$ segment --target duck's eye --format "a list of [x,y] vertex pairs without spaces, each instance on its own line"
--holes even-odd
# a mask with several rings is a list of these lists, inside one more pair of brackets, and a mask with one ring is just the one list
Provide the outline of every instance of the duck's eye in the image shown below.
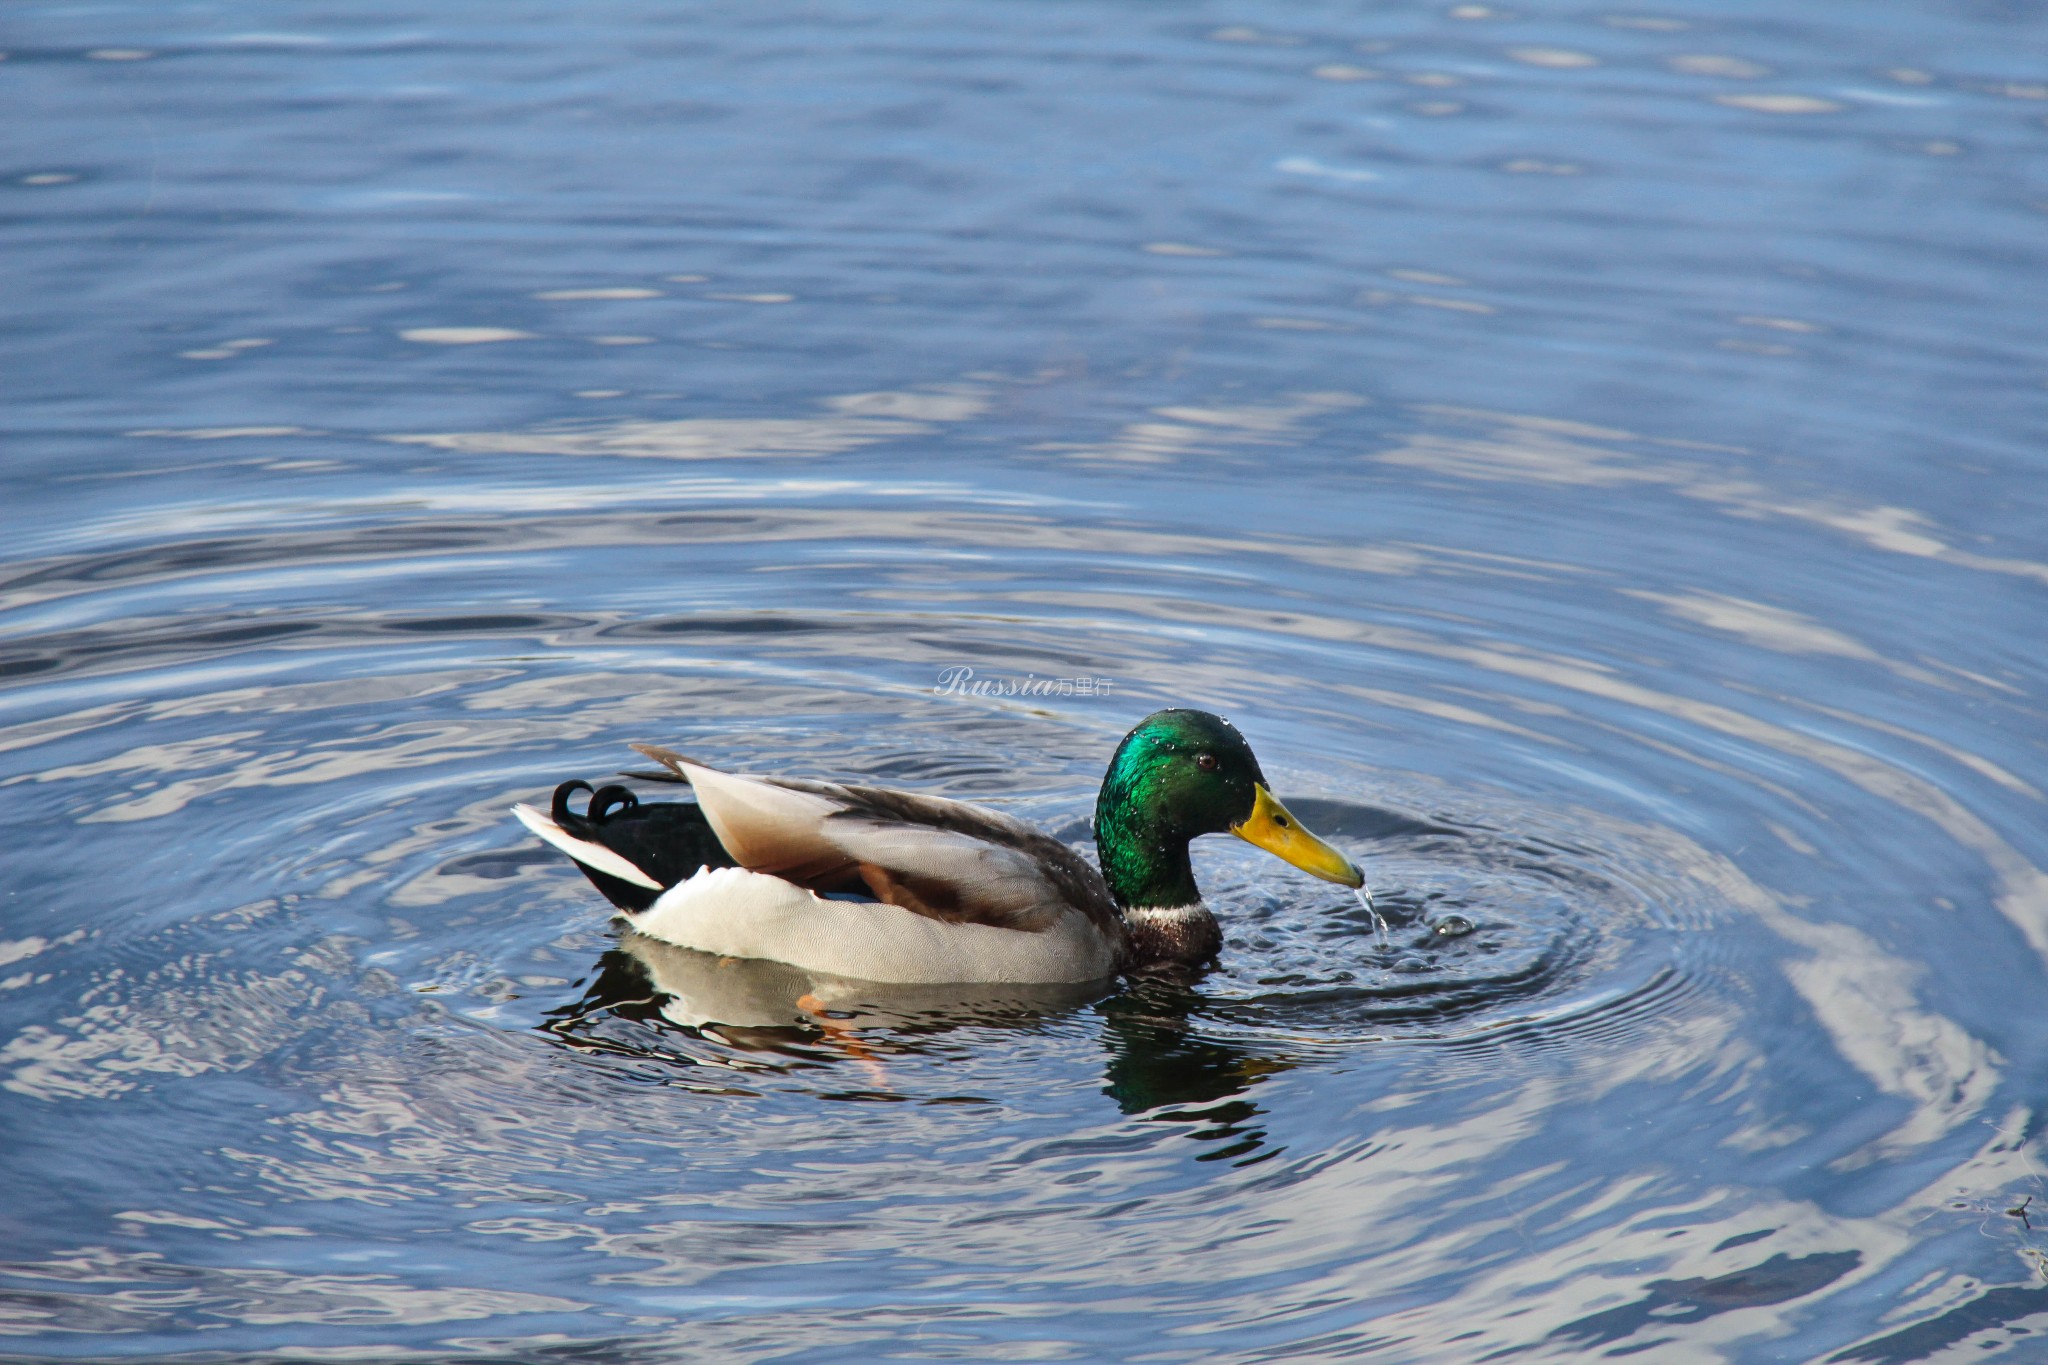
[[1217,758],[1211,753],[1199,753],[1196,758],[1197,767],[1204,771],[1215,771],[1219,766]]

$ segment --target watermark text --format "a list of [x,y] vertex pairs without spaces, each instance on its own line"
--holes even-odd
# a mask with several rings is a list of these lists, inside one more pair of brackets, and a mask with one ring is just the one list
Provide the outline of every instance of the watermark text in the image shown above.
[[1113,679],[1095,676],[1042,678],[1035,674],[1022,676],[977,676],[973,667],[953,664],[940,670],[937,683],[933,690],[935,694],[1009,697],[1020,696],[1107,696],[1116,685]]

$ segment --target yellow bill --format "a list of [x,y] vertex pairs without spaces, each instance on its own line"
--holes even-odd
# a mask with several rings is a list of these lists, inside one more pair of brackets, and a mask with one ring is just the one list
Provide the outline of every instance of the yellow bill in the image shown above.
[[1354,888],[1364,886],[1364,875],[1344,854],[1307,831],[1262,784],[1257,784],[1254,810],[1247,819],[1231,828],[1232,833],[1316,877]]

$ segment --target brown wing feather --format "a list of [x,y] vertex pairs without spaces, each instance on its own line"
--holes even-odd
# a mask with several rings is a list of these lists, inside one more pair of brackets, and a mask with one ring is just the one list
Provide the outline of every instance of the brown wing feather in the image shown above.
[[633,743],[629,747],[660,764],[670,772],[673,780],[688,785],[689,779],[683,765],[695,762],[664,747],[638,743]]
[[[707,805],[701,789],[697,795],[723,846],[740,866],[786,879],[817,892],[873,893],[858,869],[858,859],[816,836],[815,823],[833,811],[831,805],[814,811],[767,812],[764,818],[749,818],[749,812],[715,795]],[[688,784],[693,767],[739,784],[784,786],[769,779],[729,774],[656,745],[634,744],[630,747],[666,767],[678,781]],[[727,782],[712,783],[713,791],[731,796]]]

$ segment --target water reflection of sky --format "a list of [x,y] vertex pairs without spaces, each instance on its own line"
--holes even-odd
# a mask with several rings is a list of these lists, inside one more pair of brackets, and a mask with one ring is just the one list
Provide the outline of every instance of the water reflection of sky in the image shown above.
[[[2026,1359],[2048,1311],[2048,1241],[2006,1210],[2039,1191],[2043,894],[2039,483],[2041,22],[2015,8],[1715,6],[1705,10],[1074,6],[273,10],[15,7],[1,48],[0,236],[7,544],[0,561],[0,1082],[0,1331],[28,1357],[303,1351],[636,1359],[953,1357],[1802,1360]],[[1002,805],[1078,841],[1107,748],[1136,714],[1189,701],[1228,710],[1303,816],[1361,856],[1395,925],[1383,951],[1352,903],[1233,848],[1196,850],[1232,947],[1209,976],[1051,998],[912,998],[648,951],[610,932],[586,885],[507,824],[505,806],[662,739],[737,767],[885,781]],[[1097,696],[995,700],[934,694],[943,668],[996,677],[1103,677]]]

